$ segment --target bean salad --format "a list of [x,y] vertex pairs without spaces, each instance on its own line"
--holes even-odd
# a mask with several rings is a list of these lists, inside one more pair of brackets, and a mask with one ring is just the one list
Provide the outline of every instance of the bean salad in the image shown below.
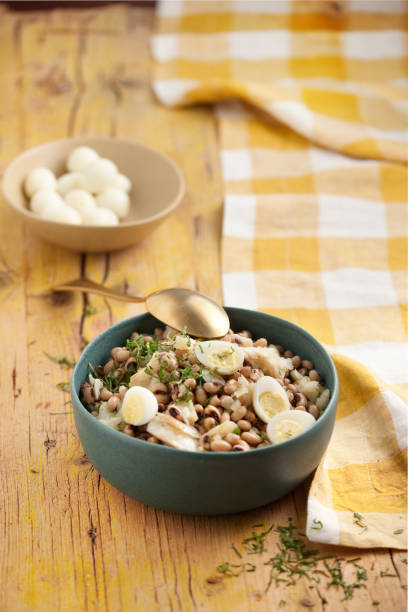
[[281,346],[269,343],[265,338],[253,339],[248,329],[236,333],[231,330],[221,340],[198,340],[168,327],[155,329],[152,334],[134,332],[124,345],[112,348],[109,360],[104,364],[94,366],[89,364],[91,372],[87,381],[82,382],[80,393],[82,403],[92,415],[105,425],[116,429],[126,435],[155,444],[164,445],[183,450],[213,452],[242,452],[284,442],[310,428],[324,411],[330,399],[330,392],[312,362]]

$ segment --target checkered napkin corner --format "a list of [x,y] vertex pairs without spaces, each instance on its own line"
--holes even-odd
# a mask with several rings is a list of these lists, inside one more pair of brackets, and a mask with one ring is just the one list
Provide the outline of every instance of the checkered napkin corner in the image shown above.
[[331,2],[278,1],[262,2],[238,0],[229,2],[160,2],[158,31],[151,41],[152,56],[156,59],[153,88],[158,99],[165,105],[176,106],[238,98],[261,110],[272,119],[280,121],[308,139],[322,146],[355,156],[408,162],[408,80],[405,69],[408,35],[405,29],[407,5],[403,0],[351,1],[337,14],[330,10]]
[[407,426],[408,408],[398,396],[367,373],[365,368],[347,357],[335,354],[334,358],[340,381],[340,395],[335,429],[323,462],[319,466],[309,492],[306,534],[313,541],[367,548],[372,547],[391,547],[406,550],[407,544],[406,505],[407,473]]

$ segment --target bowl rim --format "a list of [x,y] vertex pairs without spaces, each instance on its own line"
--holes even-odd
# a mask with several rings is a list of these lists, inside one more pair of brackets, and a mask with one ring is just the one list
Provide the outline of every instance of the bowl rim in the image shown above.
[[243,308],[223,306],[227,312],[237,312],[258,313],[272,318],[278,323],[285,327],[294,328],[309,341],[316,345],[326,358],[333,377],[334,383],[329,402],[324,412],[312,426],[297,436],[286,441],[258,449],[253,449],[249,452],[232,453],[223,451],[214,453],[203,451],[191,451],[178,449],[162,445],[152,444],[146,441],[128,436],[102,423],[89,412],[82,403],[75,389],[75,380],[79,366],[96,345],[110,334],[113,329],[117,330],[128,325],[130,321],[137,320],[146,315],[153,316],[148,313],[142,313],[118,322],[97,335],[86,347],[80,356],[76,364],[71,377],[70,386],[71,397],[75,414],[76,409],[98,429],[110,435],[125,444],[146,450],[152,446],[152,452],[163,453],[163,456],[173,456],[177,455],[197,460],[214,461],[220,456],[229,457],[228,461],[240,461],[244,457],[258,456],[259,453],[273,453],[278,452],[282,445],[289,449],[291,445],[296,445],[309,436],[312,429],[317,433],[332,416],[332,412],[336,413],[339,389],[339,382],[337,372],[333,360],[324,346],[311,334],[296,324],[271,314]]
[[[13,210],[24,217],[39,223],[59,227],[75,228],[79,232],[89,231],[89,229],[103,229],[105,232],[107,228],[113,230],[124,228],[133,228],[157,221],[171,212],[178,206],[185,194],[185,182],[181,171],[173,160],[165,154],[154,148],[134,140],[101,136],[76,136],[78,137],[67,138],[44,142],[22,152],[9,163],[4,173],[2,183],[2,192],[5,200]],[[81,143],[85,146],[86,143],[90,144],[101,142],[107,143],[112,142],[120,144],[132,145],[150,152],[161,158],[170,166],[177,177],[178,183],[178,193],[172,202],[159,212],[154,215],[133,221],[124,221],[115,226],[97,225],[76,225],[48,220],[43,219],[38,215],[14,203],[13,199],[8,192],[9,183],[11,182],[10,175],[16,165],[24,161],[24,157],[29,157],[33,152],[40,151],[52,145],[68,143]]]

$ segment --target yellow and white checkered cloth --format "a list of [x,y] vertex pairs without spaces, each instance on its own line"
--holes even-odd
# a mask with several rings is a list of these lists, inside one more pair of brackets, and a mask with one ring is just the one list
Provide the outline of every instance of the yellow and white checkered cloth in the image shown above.
[[[161,103],[173,107],[205,102],[217,103],[225,195],[222,251],[224,303],[266,311],[295,322],[311,332],[331,349],[339,373],[341,390],[335,431],[327,452],[313,479],[308,501],[307,534],[311,540],[362,547],[386,546],[398,548],[406,547],[406,463],[408,367],[407,315],[407,198],[408,122],[407,3],[393,0],[331,0],[203,2],[179,2],[173,0],[159,4],[158,32],[151,41],[155,63],[153,88]],[[354,513],[362,514],[367,530],[356,525]]]

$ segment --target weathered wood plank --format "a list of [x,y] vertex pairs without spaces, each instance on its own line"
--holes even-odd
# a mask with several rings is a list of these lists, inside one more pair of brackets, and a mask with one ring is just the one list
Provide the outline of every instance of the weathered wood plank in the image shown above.
[[[231,546],[250,534],[253,523],[286,524],[289,515],[304,525],[305,486],[271,506],[236,516],[208,518],[184,517],[148,508],[122,495],[101,479],[83,455],[74,427],[68,396],[55,386],[70,373],[48,359],[43,352],[76,359],[84,339],[90,339],[111,323],[144,310],[143,306],[109,302],[94,296],[51,299],[45,293],[50,284],[75,277],[82,271],[95,280],[142,294],[170,285],[193,286],[221,301],[220,248],[222,190],[214,117],[209,109],[199,107],[186,111],[170,111],[157,105],[149,87],[150,63],[148,40],[153,28],[153,12],[147,9],[118,6],[109,8],[44,11],[15,14],[0,6],[0,83],[2,88],[0,170],[22,150],[38,143],[69,135],[100,134],[137,139],[167,153],[180,165],[186,180],[187,194],[177,213],[141,244],[121,252],[84,257],[50,246],[28,233],[4,206],[0,206],[0,308],[2,343],[7,358],[0,370],[3,418],[0,430],[1,541],[0,609],[9,612],[153,610],[242,611],[275,610],[283,601],[287,610],[303,610],[311,602],[314,610],[370,610],[374,599],[380,601],[379,610],[403,610],[405,598],[405,564],[401,553],[385,551],[353,551],[319,547],[349,559],[358,555],[369,572],[368,589],[357,592],[351,601],[341,603],[341,593],[322,585],[312,590],[304,578],[296,587],[279,586],[264,594],[270,570],[263,564],[276,549],[277,534],[272,535],[267,553],[256,559],[257,571],[237,578],[221,578],[215,569],[221,562],[238,560]],[[397,572],[399,578],[379,576],[382,568]],[[97,309],[91,317],[86,315],[87,302]]]

